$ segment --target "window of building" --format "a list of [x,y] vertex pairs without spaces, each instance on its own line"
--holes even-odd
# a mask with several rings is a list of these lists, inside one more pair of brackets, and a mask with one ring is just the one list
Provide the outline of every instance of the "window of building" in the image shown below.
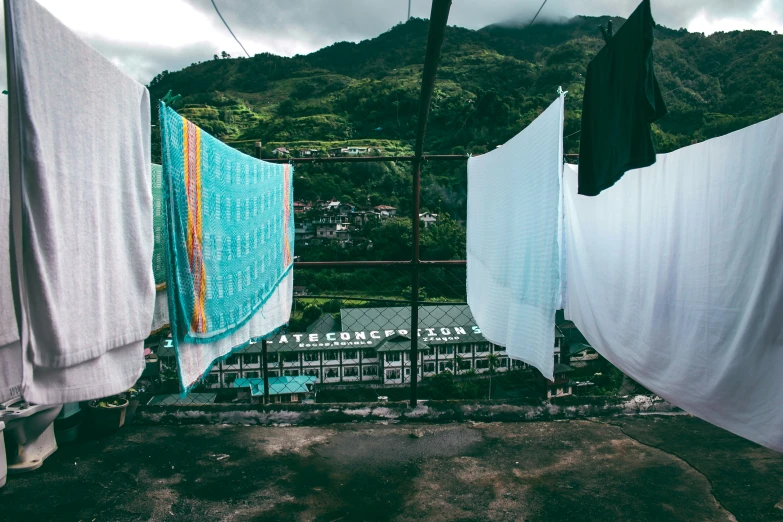
[[513,359],[512,358],[511,363],[512,367],[524,367],[525,365],[522,361]]
[[391,370],[386,370],[386,379],[389,380],[399,380],[401,377],[400,369],[389,369]]
[[238,374],[233,372],[229,372],[224,374],[224,384],[228,386],[232,385],[237,378]]
[[373,359],[377,357],[377,353],[375,350],[371,349],[366,349],[364,350],[363,351],[363,358],[368,359]]
[[258,354],[247,354],[243,355],[243,364],[248,365],[257,365],[259,362],[259,358]]
[[239,365],[238,364],[238,356],[236,355],[232,355],[225,359],[224,365],[229,366]]
[[335,361],[339,360],[339,354],[337,350],[329,350],[323,352],[323,356],[325,361]]
[[287,363],[299,362],[299,353],[295,352],[284,352],[284,353],[280,355],[282,356],[282,360]]
[[386,355],[386,361],[389,362],[399,362],[400,360],[400,353],[402,352],[388,352]]
[[488,352],[490,348],[489,347],[489,343],[479,343],[475,345],[475,351],[478,352]]
[[287,369],[285,370],[284,371],[284,375],[287,376],[299,376],[299,370],[297,369]]
[[364,366],[362,370],[362,374],[365,376],[372,377],[376,377],[378,374],[378,370],[377,366],[371,365],[373,366]]
[[343,356],[344,360],[353,360],[357,359],[357,350],[346,350],[343,352]]
[[329,368],[325,370],[326,372],[326,378],[337,378],[338,376],[338,369],[336,368]]
[[506,351],[506,347],[498,345],[493,345],[493,351],[496,352],[504,352]]
[[218,382],[218,375],[213,373],[209,373],[211,374],[206,375],[203,382],[208,385],[215,384],[219,383]]
[[313,376],[317,378],[318,380],[320,377],[320,370],[315,368],[309,368],[304,370],[304,375],[309,376]]
[[306,362],[319,362],[320,357],[320,353],[316,351],[308,351],[310,352],[305,352],[303,355],[305,363]]
[[463,360],[459,361],[459,369],[462,370],[468,370],[472,368],[472,361],[468,360]]
[[358,375],[358,367],[354,366],[347,366],[349,367],[344,367],[343,373],[344,377],[357,377]]
[[480,360],[476,360],[476,369],[488,369],[489,367],[489,360],[487,359],[478,359]]
[[457,346],[458,350],[458,354],[471,354],[472,352],[472,348],[470,344],[461,344]]
[[453,365],[451,361],[446,361],[448,362],[441,362],[439,365],[439,371],[441,372],[448,371],[452,371],[453,369]]
[[453,346],[451,345],[443,345],[438,348],[439,354],[443,355],[452,354],[453,354]]
[[245,372],[245,378],[258,378],[259,376],[259,372],[257,371],[248,371],[250,372]]
[[411,374],[411,369],[409,368],[405,368],[405,374],[406,376],[410,376]]
[[431,373],[435,372],[435,363],[433,362],[425,362],[423,366],[424,372]]
[[560,362],[559,358],[559,354],[555,354],[554,357],[554,363],[557,364]]
[[505,357],[500,357],[499,359],[499,363],[500,367],[505,368],[509,365],[508,364],[509,359]]
[[279,376],[279,371],[277,370],[269,370],[268,373],[270,378]]

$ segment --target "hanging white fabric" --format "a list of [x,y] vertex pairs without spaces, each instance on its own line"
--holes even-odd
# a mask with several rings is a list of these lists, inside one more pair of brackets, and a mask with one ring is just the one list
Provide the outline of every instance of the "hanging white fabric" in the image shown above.
[[470,308],[485,338],[491,342],[506,347],[510,357],[521,360],[538,368],[546,378],[553,380],[555,312],[560,296],[560,262],[559,243],[561,214],[560,210],[563,149],[562,145],[564,93],[526,128],[501,147],[489,153],[468,159],[467,245],[467,295]]
[[577,196],[577,168],[568,165],[565,175],[567,285],[566,313],[597,351],[637,382],[696,416],[767,447],[783,452],[783,191],[783,114],[731,134],[659,156],[656,165],[628,172],[617,184],[595,197]]
[[27,401],[42,404],[57,404],[93,399],[122,392],[134,384],[144,369],[143,344],[152,321],[155,287],[151,264],[153,249],[149,94],[146,88],[129,78],[33,0],[5,1],[5,16],[9,93],[9,182],[11,198],[12,260],[16,275],[23,372],[22,394]]

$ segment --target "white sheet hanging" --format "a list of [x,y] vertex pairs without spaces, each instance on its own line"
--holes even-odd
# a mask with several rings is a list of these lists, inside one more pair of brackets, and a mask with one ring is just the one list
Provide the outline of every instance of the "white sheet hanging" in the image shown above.
[[510,357],[524,361],[538,368],[545,377],[553,380],[555,311],[560,297],[560,255],[559,251],[561,182],[563,151],[562,147],[564,96],[560,96],[531,124],[501,147],[487,154],[470,158],[468,164],[467,245],[467,289],[468,303],[482,333],[490,342],[506,347]]
[[767,447],[783,452],[783,232],[783,114],[742,130],[661,156],[655,165],[627,173],[616,185],[595,197],[577,196],[577,169],[569,165],[565,173],[567,287],[566,312],[596,350],[633,379],[692,414]]
[[87,400],[121,392],[134,384],[144,369],[143,343],[152,321],[155,287],[151,264],[153,244],[150,150],[150,110],[148,90],[121,72],[33,0],[5,1],[5,18],[9,90],[9,158],[13,260],[17,275],[23,369],[22,395],[31,403],[52,404]]

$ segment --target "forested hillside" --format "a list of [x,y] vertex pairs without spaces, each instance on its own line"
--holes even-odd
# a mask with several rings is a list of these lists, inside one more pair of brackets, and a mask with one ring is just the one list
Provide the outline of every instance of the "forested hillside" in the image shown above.
[[[267,154],[280,145],[295,149],[311,146],[322,148],[347,144],[370,144],[382,147],[387,155],[410,152],[414,138],[415,119],[428,25],[427,20],[413,19],[373,39],[355,43],[338,43],[305,56],[286,58],[263,53],[252,58],[215,58],[176,72],[164,71],[150,83],[152,94],[158,98],[170,90],[183,96],[173,107],[207,131],[251,154],[254,141],[262,141]],[[609,18],[577,17],[561,24],[539,23],[528,28],[492,26],[476,31],[451,26],[447,31],[425,146],[429,153],[480,153],[500,145],[531,122],[555,98],[558,85],[568,90],[565,131],[567,152],[577,153],[584,75],[588,61],[604,45],[597,27]],[[783,111],[783,36],[757,31],[718,33],[708,36],[660,27],[656,28],[655,56],[657,73],[670,113],[653,127],[660,153],[739,129]],[[305,200],[336,198],[361,205],[385,203],[398,206],[403,214],[409,210],[410,174],[408,165],[381,164],[357,166],[313,166],[297,168],[294,197]],[[464,218],[465,184],[464,164],[428,164],[424,174],[423,209],[446,211],[456,218]]]

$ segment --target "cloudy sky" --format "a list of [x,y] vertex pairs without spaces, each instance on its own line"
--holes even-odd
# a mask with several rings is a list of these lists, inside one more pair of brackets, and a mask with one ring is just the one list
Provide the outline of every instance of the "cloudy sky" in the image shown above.
[[[38,0],[51,12],[130,75],[145,84],[162,69],[177,70],[194,62],[208,59],[224,50],[235,57],[244,53],[225,28],[209,0]],[[222,14],[249,53],[269,52],[282,55],[305,54],[338,41],[357,41],[375,36],[405,19],[409,0],[214,0]],[[740,29],[759,29],[783,32],[783,0],[652,0],[653,14],[657,22],[665,26],[707,33]],[[475,29],[501,21],[529,21],[543,0],[453,0],[449,24]],[[548,0],[538,19],[556,20],[577,15],[607,15],[628,17],[640,0]],[[411,16],[429,17],[430,0],[411,0]]]

